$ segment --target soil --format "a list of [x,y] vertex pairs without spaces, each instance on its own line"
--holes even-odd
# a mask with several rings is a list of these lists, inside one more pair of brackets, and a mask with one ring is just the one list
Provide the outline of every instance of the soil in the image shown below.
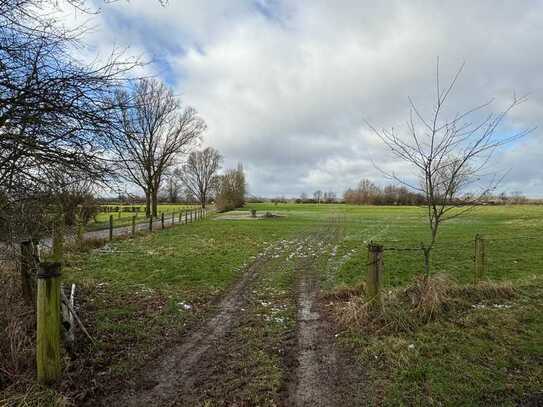
[[[354,406],[367,404],[364,398],[365,378],[363,369],[336,345],[336,327],[326,311],[320,296],[318,261],[317,253],[320,246],[307,249],[314,254],[302,255],[295,259],[294,268],[296,283],[292,290],[291,301],[296,307],[296,326],[281,338],[279,349],[275,349],[271,339],[261,338],[262,352],[277,352],[282,355],[281,367],[282,371],[280,391],[265,380],[272,380],[262,372],[261,361],[250,353],[251,346],[241,332],[260,329],[254,315],[244,312],[251,304],[251,299],[260,278],[273,267],[278,267],[275,255],[265,254],[257,257],[240,279],[218,303],[216,312],[185,336],[178,346],[165,350],[163,355],[148,366],[129,388],[105,398],[101,405],[130,406],[250,406],[254,405],[315,406]],[[308,248],[313,242],[322,245],[322,237],[335,234],[322,231],[303,239]]]

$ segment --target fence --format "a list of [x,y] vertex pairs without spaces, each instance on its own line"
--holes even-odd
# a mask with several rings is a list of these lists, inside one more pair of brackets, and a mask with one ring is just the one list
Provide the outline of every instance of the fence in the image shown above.
[[[79,225],[73,228],[65,230],[66,238],[69,242],[75,240],[77,244],[82,244],[86,240],[112,240],[117,237],[136,235],[137,233],[164,229],[171,226],[190,223],[207,217],[209,212],[208,209],[197,208],[199,209],[182,210],[177,212],[163,213],[157,218],[151,217],[147,219],[143,218],[143,222],[138,222],[136,215],[131,216],[129,224],[122,222],[117,226],[118,221],[114,215],[110,215],[108,220],[107,227],[95,230],[85,231],[83,226]],[[53,238],[46,238],[41,241],[42,247],[52,247],[54,242]]]
[[[72,291],[72,305],[62,294],[60,280],[63,253],[62,246],[66,238],[60,221],[55,227],[53,237],[49,239],[52,247],[51,258],[55,262],[40,262],[39,246],[37,241],[22,242],[20,249],[20,269],[22,280],[24,298],[28,305],[36,305],[36,361],[38,382],[42,384],[50,384],[55,382],[61,377],[61,332],[66,324],[66,318],[72,319],[71,330],[74,318],[80,325],[83,331],[90,337],[88,333],[73,310],[73,287]],[[163,212],[158,220],[151,218],[148,227],[151,232],[158,222],[159,229],[164,229],[168,226],[195,222],[206,218],[208,213],[206,209],[199,208],[172,213],[168,220]],[[131,225],[127,227],[115,228],[115,221],[112,214],[109,219],[109,228],[101,231],[106,234],[110,240],[114,238],[116,230],[122,230],[133,235],[137,232],[137,225],[133,216]],[[78,239],[83,240],[89,236],[78,227],[77,232]],[[36,276],[38,280],[34,283],[32,276]],[[101,233],[96,231],[91,234]]]
[[[441,274],[461,284],[474,283],[485,280],[496,281],[511,281],[532,276],[543,271],[543,239],[538,236],[521,236],[508,238],[498,236],[477,234],[471,239],[437,241],[430,254],[430,275]],[[424,272],[425,255],[421,244],[415,244],[411,241],[380,241],[369,243],[368,280],[375,274],[376,260],[381,264],[378,277],[375,277],[382,288],[391,288],[403,285]],[[381,259],[375,260],[374,250],[380,250]]]

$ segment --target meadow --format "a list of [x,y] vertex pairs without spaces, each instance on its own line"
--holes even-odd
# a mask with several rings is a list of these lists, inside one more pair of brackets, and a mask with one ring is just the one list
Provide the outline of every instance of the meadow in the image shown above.
[[[543,323],[540,301],[543,290],[543,206],[485,206],[443,224],[432,259],[432,277],[445,279],[447,293],[437,314],[412,324],[416,310],[407,303],[392,304],[405,297],[424,268],[420,245],[429,238],[424,208],[367,206],[258,203],[226,214],[214,214],[202,221],[108,243],[104,248],[71,253],[65,259],[63,281],[80,286],[80,307],[85,323],[98,343],[82,343],[68,369],[69,384],[63,386],[61,394],[71,400],[82,392],[94,403],[98,397],[146,375],[144,367],[218,311],[218,301],[262,259],[268,259],[249,281],[243,312],[228,339],[209,355],[209,363],[222,373],[201,381],[210,387],[194,391],[209,398],[189,400],[197,406],[237,402],[261,405],[280,402],[291,373],[292,336],[296,334],[297,283],[307,258],[314,258],[310,272],[320,280],[320,300],[332,323],[337,343],[364,373],[359,376],[369,405],[473,405],[490,404],[513,405],[538,399],[543,382]],[[352,310],[359,310],[368,263],[367,244],[371,241],[384,245],[386,308],[408,321],[393,330],[394,320],[371,332],[357,319]],[[480,285],[474,285],[474,235],[481,234],[487,241],[487,265]],[[83,375],[93,375],[92,389],[76,380]],[[249,211],[253,209],[260,215],[270,211],[275,217],[252,219]],[[48,391],[42,398],[61,397]]]

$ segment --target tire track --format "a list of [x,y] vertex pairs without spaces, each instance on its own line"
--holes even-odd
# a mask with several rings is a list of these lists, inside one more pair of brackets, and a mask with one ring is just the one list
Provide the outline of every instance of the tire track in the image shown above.
[[192,385],[191,373],[196,369],[199,361],[206,352],[229,331],[234,322],[239,316],[239,310],[245,303],[244,293],[255,279],[260,269],[268,258],[257,258],[242,277],[230,290],[218,304],[218,313],[207,321],[202,327],[194,331],[178,346],[170,350],[154,366],[148,376],[147,383],[152,383],[153,387],[141,388],[134,392],[122,394],[108,400],[104,405],[129,406],[166,406],[175,404],[178,394]]
[[289,395],[285,404],[289,406],[329,407],[334,406],[359,406],[368,405],[365,394],[366,377],[362,367],[343,349],[337,345],[335,335],[335,326],[330,317],[321,306],[320,297],[320,283],[323,265],[322,261],[327,259],[326,253],[342,239],[343,231],[340,219],[331,217],[328,224],[306,239],[306,254],[300,256],[296,265],[296,271],[298,275],[298,287],[297,304],[298,308],[296,333],[297,339],[295,371],[290,373]]
[[[298,306],[297,325],[297,367],[290,387],[288,404],[296,406],[335,406],[336,392],[334,380],[337,360],[334,340],[327,321],[322,318],[318,300],[320,289],[318,269],[317,264],[318,256],[304,256],[297,262],[296,271],[299,276],[297,302]],[[308,250],[313,252],[320,249],[323,242],[327,243],[331,237],[335,235],[333,228],[329,227],[308,239],[309,246]]]

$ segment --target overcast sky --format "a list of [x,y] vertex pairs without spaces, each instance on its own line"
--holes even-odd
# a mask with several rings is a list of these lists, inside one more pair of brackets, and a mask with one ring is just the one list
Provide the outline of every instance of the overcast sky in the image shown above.
[[540,49],[543,36],[543,1],[459,1],[443,3],[435,1],[285,0],[171,0],[165,8],[150,0],[129,0],[107,5],[95,0],[102,12],[92,17],[70,11],[69,18],[76,23],[88,20],[93,27],[86,40],[88,54],[106,55],[112,46],[129,47],[127,52],[153,62],[144,69],[167,82],[184,101],[196,108],[209,125],[203,143],[221,150],[227,167],[241,161],[246,168],[251,194],[264,196],[309,194],[318,189],[340,193],[364,176],[383,185],[386,181],[372,162],[388,170],[408,171],[403,164],[395,161],[365,123],[401,130],[409,116],[408,96],[412,96],[425,114],[430,114],[434,89],[436,61],[440,57],[441,81],[447,81],[465,60],[466,65],[456,89],[450,100],[449,112],[462,111],[494,97],[493,110],[500,110],[511,100],[513,94],[529,94],[529,100],[512,112],[501,131],[507,134],[523,128],[539,126],[537,130],[496,155],[489,170],[507,174],[499,190],[520,190],[532,196],[543,196],[543,54]]

